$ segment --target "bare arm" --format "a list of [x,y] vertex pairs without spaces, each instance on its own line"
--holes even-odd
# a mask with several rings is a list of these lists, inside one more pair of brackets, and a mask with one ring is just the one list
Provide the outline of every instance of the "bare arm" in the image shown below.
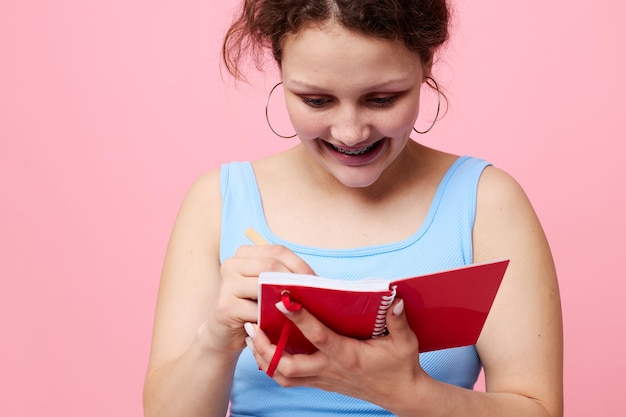
[[544,232],[528,199],[517,183],[505,173],[494,168],[488,168],[483,176],[479,190],[479,203],[474,235],[475,260],[479,262],[491,259],[508,257],[512,260],[477,347],[485,370],[487,393],[507,393],[528,400],[525,404],[528,410],[534,410],[535,414],[528,415],[562,416],[563,359],[562,322],[559,291],[553,259]]
[[146,416],[165,416],[170,415],[187,416],[213,415],[224,417],[228,404],[228,395],[234,367],[239,352],[234,345],[229,349],[221,349],[212,345],[206,327],[201,327],[209,318],[211,305],[216,304],[219,287],[219,232],[221,199],[219,193],[219,177],[215,172],[206,175],[194,184],[185,198],[174,226],[164,263],[158,297],[149,367],[144,386],[144,412]]
[[305,273],[313,273],[309,266],[292,252],[279,245],[242,246],[233,257],[220,264],[219,255],[221,199],[219,187],[219,172],[215,171],[204,176],[193,185],[185,199],[175,224],[165,259],[158,296],[150,361],[144,387],[144,415],[149,416],[193,416],[222,417],[226,414],[235,366],[239,355],[245,344],[244,322],[257,322],[257,278],[261,271],[287,271]]
[[[559,293],[554,265],[546,237],[531,205],[522,189],[510,176],[495,168],[488,168],[483,174],[479,188],[477,215],[474,231],[474,261],[478,263],[497,259],[510,258],[510,264],[477,346],[485,371],[486,393],[469,391],[433,381],[423,386],[416,398],[433,399],[426,416],[456,416],[559,417],[563,416],[562,389],[562,323]],[[414,415],[410,410],[398,410],[399,415],[407,416]]]

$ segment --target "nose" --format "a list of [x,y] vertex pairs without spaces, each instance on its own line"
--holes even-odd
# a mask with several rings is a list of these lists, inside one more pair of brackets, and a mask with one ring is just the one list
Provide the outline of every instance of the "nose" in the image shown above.
[[347,146],[354,146],[367,140],[370,135],[370,127],[365,112],[361,111],[357,108],[352,106],[344,106],[340,109],[338,109],[332,121],[330,131],[331,135],[334,140],[338,141]]

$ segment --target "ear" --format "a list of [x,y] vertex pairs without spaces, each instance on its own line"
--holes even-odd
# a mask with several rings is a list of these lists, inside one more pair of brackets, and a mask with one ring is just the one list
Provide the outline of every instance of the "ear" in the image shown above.
[[423,72],[423,82],[426,82],[427,78],[432,76],[432,72],[433,60],[434,58],[432,54],[431,55],[430,59],[422,64]]

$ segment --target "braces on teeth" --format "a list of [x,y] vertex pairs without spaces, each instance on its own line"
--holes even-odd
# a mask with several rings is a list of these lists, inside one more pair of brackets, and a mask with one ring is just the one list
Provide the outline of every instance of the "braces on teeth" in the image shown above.
[[356,156],[364,154],[372,149],[376,144],[373,144],[369,146],[358,150],[348,150],[337,147],[333,145],[332,145],[334,149],[343,154],[351,156]]

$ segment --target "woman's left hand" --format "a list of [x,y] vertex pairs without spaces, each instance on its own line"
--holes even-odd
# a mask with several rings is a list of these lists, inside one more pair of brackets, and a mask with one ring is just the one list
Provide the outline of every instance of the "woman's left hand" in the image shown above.
[[[419,361],[418,340],[408,325],[401,300],[396,300],[387,313],[387,322],[388,336],[362,341],[342,336],[332,331],[304,309],[283,314],[297,326],[308,340],[319,349],[311,355],[304,354],[292,355],[284,352],[273,377],[283,387],[302,386],[310,386],[359,398],[385,407],[394,397],[400,395],[403,387],[411,387],[428,376],[421,367]],[[266,372],[276,348],[255,324],[248,333],[251,337],[254,356],[261,370]]]

